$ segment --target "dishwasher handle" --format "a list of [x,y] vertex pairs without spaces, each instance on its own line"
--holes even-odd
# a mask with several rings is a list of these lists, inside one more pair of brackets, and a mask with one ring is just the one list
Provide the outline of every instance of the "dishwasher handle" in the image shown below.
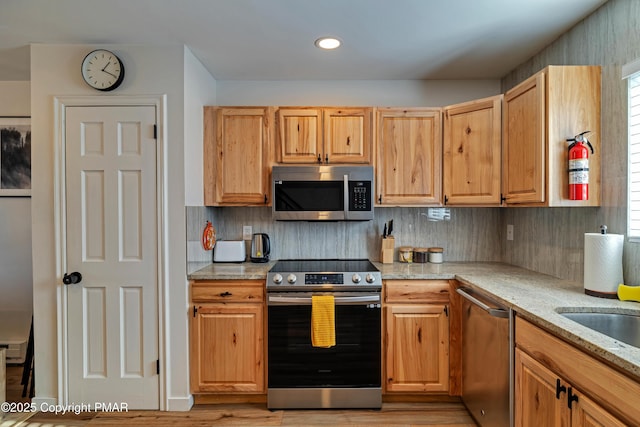
[[509,314],[508,309],[503,308],[494,302],[495,305],[498,305],[498,308],[494,308],[489,306],[483,302],[473,296],[464,288],[457,288],[456,292],[474,304],[478,306],[494,317],[503,318],[508,318]]

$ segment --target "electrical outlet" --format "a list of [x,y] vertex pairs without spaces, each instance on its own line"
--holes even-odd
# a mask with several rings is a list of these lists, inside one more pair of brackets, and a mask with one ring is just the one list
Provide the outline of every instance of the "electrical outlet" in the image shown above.
[[252,238],[252,226],[243,225],[243,240],[251,240]]
[[507,226],[507,240],[509,241],[513,241],[514,239],[514,226],[510,224],[508,225]]

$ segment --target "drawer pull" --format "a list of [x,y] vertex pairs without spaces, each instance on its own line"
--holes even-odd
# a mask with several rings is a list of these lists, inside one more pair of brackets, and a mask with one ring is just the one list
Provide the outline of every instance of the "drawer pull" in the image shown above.
[[557,379],[556,384],[556,399],[560,400],[560,394],[565,392],[567,391],[566,387],[561,385],[561,380],[559,379]]
[[232,296],[232,293],[231,293],[227,291],[224,292],[219,294],[219,296],[224,297]]

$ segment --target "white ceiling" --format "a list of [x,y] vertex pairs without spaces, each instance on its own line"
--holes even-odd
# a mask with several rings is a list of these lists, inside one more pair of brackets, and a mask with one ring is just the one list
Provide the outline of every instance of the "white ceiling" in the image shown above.
[[[0,0],[0,80],[29,80],[29,43],[71,44],[122,44],[187,45],[217,80],[331,80],[464,79],[498,79],[543,48],[608,0],[54,0]],[[314,47],[314,39],[324,35],[335,35],[343,41],[343,46],[335,51],[322,51]]]

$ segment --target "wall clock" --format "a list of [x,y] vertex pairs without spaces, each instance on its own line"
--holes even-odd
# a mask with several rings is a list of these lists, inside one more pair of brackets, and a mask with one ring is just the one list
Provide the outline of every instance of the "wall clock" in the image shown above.
[[124,79],[125,71],[124,65],[118,56],[108,50],[102,49],[98,49],[89,53],[82,62],[81,70],[83,78],[88,85],[95,89],[102,91],[110,91],[115,89],[120,86]]

